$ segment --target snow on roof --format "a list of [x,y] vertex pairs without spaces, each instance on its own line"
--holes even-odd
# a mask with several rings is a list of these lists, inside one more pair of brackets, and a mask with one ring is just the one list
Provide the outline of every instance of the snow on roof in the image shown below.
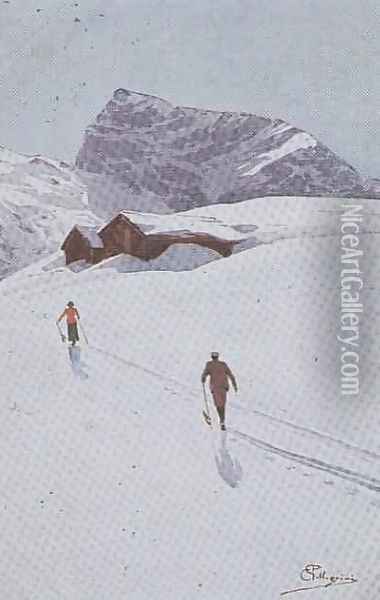
[[92,248],[104,248],[103,242],[99,235],[96,228],[89,226],[77,225],[76,228],[89,243]]
[[137,231],[141,233],[140,225],[133,219],[131,219],[131,217],[126,210],[121,210],[116,216],[109,221],[103,226],[102,231],[113,225],[113,223],[121,218],[125,221],[124,222]]
[[233,240],[240,239],[241,235],[229,225],[225,222],[216,217],[206,217],[196,213],[198,209],[193,210],[167,214],[145,213],[134,211],[125,210],[121,213],[127,218],[144,233],[166,235],[180,235],[184,237],[196,234],[210,235],[221,240]]

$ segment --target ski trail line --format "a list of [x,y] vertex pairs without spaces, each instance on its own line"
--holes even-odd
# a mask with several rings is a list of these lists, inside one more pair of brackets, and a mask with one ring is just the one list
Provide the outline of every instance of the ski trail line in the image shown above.
[[325,433],[320,432],[314,429],[309,428],[275,416],[256,409],[248,409],[235,405],[231,401],[231,407],[235,410],[255,414],[261,417],[265,418],[274,423],[279,423],[297,431],[303,432],[313,436],[333,442],[340,445],[345,448],[353,451],[359,454],[362,454],[371,458],[372,459],[380,461],[380,455],[372,451],[360,447]]
[[295,453],[272,445],[262,440],[236,430],[232,429],[230,431],[238,437],[252,445],[262,450],[275,454],[292,461],[336,476],[366,488],[375,492],[380,492],[380,480],[374,478],[349,469],[331,464],[315,458],[300,454]]
[[89,344],[88,347],[93,350],[110,358],[125,365],[141,371],[155,378],[172,385],[177,385],[182,387],[186,389],[193,394],[195,393],[194,390],[187,385],[182,382],[171,377],[166,376],[161,373],[147,368],[139,364],[129,360],[125,359],[120,356],[116,354]]
[[[365,449],[359,447],[342,440],[316,430],[305,427],[284,419],[277,417],[256,409],[249,409],[236,405],[235,401],[230,401],[230,405],[233,410],[254,414],[264,418],[274,423],[278,423],[290,428],[318,438],[333,442],[344,448],[351,450],[358,455],[362,455],[380,462],[380,455]],[[177,379],[165,376],[160,373],[142,366],[142,365],[126,359],[116,354],[89,344],[88,347],[99,353],[125,365],[146,373],[155,378],[172,385],[179,386],[189,394],[195,398],[199,396],[199,391]],[[241,432],[234,431],[238,434]],[[240,434],[242,436],[247,434]],[[264,444],[267,442],[261,442]]]
[[112,359],[125,365],[142,371],[154,377],[164,380],[165,378],[158,373],[143,366],[123,358],[116,354],[100,348],[96,347],[89,343],[89,348]]

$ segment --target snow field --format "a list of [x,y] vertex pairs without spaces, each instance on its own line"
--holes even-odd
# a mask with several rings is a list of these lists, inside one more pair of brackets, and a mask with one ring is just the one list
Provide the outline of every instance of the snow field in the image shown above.
[[[366,408],[341,403],[336,388],[334,335],[336,282],[331,238],[299,238],[277,241],[188,272],[118,273],[105,269],[72,274],[68,271],[32,272],[1,282],[1,334],[7,340],[1,356],[3,417],[0,444],[2,462],[2,547],[6,577],[3,594],[11,600],[42,598],[72,600],[111,598],[145,600],[261,598],[270,600],[299,584],[299,572],[307,562],[322,562],[331,573],[356,574],[360,582],[344,588],[344,598],[358,600],[376,597],[375,565],[378,536],[379,427],[375,398],[363,397]],[[212,349],[218,349],[238,377],[239,395],[229,397],[227,435],[210,431],[201,419],[202,398],[199,377]],[[77,303],[91,345],[82,344],[73,366],[66,345],[61,344],[54,322],[69,298]],[[326,590],[313,590],[313,598],[323,598]],[[329,590],[338,596],[342,589]]]

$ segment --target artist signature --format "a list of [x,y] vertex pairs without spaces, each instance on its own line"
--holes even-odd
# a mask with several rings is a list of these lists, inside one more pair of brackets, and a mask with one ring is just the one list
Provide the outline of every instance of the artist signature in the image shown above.
[[329,575],[324,567],[317,563],[311,563],[304,566],[300,573],[300,577],[301,581],[309,584],[282,592],[280,595],[282,597],[286,595],[298,592],[310,590],[317,588],[328,588],[339,585],[346,585],[358,582],[358,579],[352,575]]

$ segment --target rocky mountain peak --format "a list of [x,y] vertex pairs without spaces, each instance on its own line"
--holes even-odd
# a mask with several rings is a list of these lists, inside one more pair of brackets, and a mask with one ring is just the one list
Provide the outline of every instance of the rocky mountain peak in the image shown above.
[[104,109],[87,129],[76,163],[78,168],[95,176],[96,186],[89,190],[90,205],[109,213],[125,208],[155,211],[177,211],[215,203],[230,203],[267,195],[354,196],[366,195],[366,188],[359,173],[311,135],[280,119],[272,119],[244,112],[239,113],[174,106],[161,98],[120,88],[116,90]]

